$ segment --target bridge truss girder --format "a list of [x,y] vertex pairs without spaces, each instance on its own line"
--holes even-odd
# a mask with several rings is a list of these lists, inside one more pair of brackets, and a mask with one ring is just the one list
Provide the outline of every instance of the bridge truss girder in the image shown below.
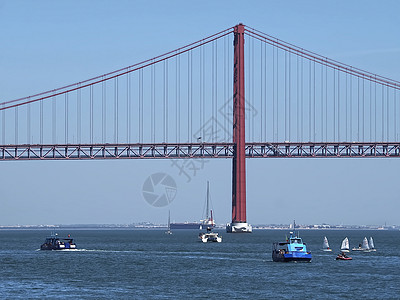
[[[234,152],[234,143],[186,143],[184,144],[101,144],[87,145],[83,144],[29,145],[0,145],[0,161],[21,160],[65,160],[116,159],[159,159],[163,158],[176,159],[203,158],[233,158]],[[344,158],[367,157],[374,157],[378,158],[389,157],[400,157],[400,143],[320,143],[245,143],[246,158],[329,158],[340,157]]]

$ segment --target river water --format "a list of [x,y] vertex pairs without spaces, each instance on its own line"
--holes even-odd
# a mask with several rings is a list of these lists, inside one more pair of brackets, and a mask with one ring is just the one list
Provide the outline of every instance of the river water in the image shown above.
[[[312,263],[272,263],[271,252],[273,242],[285,240],[286,231],[272,230],[258,230],[250,234],[228,234],[221,231],[223,243],[198,243],[198,232],[190,230],[174,231],[173,235],[167,235],[161,230],[73,230],[57,232],[61,236],[72,234],[80,251],[38,251],[39,246],[50,232],[46,230],[0,230],[0,299],[59,298],[98,299],[294,299],[302,298],[315,299],[379,299],[400,299],[400,231],[320,230],[299,231],[301,236],[313,255]],[[357,246],[366,237],[373,236],[377,252],[368,253],[352,252],[353,261],[336,261],[335,257],[338,252],[342,239],[347,236],[350,241],[350,247]],[[323,236],[327,236],[333,252],[329,253],[321,251]]]

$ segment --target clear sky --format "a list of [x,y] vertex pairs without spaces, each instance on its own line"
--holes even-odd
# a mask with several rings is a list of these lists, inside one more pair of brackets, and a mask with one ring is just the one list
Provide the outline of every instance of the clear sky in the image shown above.
[[[232,26],[240,22],[288,42],[347,64],[400,81],[400,36],[399,1],[250,1],[67,1],[0,1],[0,102],[15,99],[83,80],[136,63],[177,48]],[[27,224],[126,223],[148,221],[166,223],[169,208],[172,221],[199,220],[202,216],[206,190],[206,181],[210,180],[213,206],[218,224],[229,222],[231,218],[231,160],[215,159],[209,161],[188,180],[169,160],[80,161],[0,162],[0,225]],[[247,159],[247,218],[251,224],[289,223],[295,218],[298,223],[373,224],[400,224],[400,186],[398,182],[400,159]],[[168,173],[175,181],[178,187],[176,197],[170,205],[160,208],[149,205],[142,196],[142,187],[147,177],[156,172]]]

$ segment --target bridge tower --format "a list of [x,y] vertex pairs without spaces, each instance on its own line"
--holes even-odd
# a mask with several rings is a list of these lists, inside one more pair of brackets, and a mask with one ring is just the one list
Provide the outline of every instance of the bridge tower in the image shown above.
[[226,227],[227,232],[236,233],[247,233],[252,232],[252,227],[246,222],[246,178],[245,155],[245,83],[244,60],[244,25],[240,23],[234,27],[234,55],[233,100],[233,133],[234,153],[232,171],[232,223],[228,223]]

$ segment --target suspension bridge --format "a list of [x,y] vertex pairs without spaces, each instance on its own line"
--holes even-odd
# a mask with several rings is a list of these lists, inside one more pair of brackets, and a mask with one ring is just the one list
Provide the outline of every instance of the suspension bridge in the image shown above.
[[400,82],[347,65],[283,41],[250,27],[239,24],[198,41],[148,60],[80,82],[26,97],[0,103],[0,161],[88,159],[232,158],[232,222],[226,229],[231,232],[252,232],[246,218],[246,158],[400,157],[400,107],[399,98]]

